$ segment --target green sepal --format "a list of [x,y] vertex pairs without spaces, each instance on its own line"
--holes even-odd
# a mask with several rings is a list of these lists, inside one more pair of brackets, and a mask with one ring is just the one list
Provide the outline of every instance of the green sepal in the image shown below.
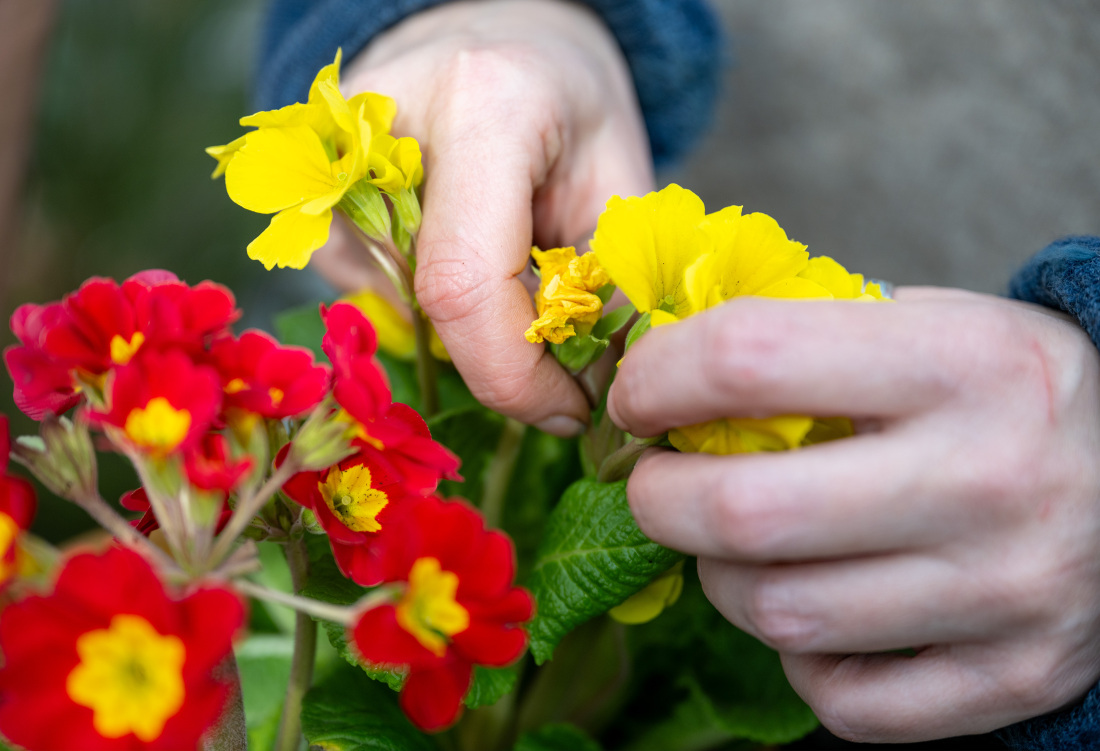
[[627,503],[625,482],[599,483],[590,479],[583,479],[570,486],[549,517],[545,534],[527,585],[537,601],[536,616],[528,626],[531,652],[539,665],[551,658],[555,647],[563,637],[579,625],[619,604],[643,588],[655,577],[681,559],[682,555],[652,542],[638,529]]
[[601,287],[595,291],[596,296],[600,299],[603,304],[606,305],[616,290],[618,288],[613,284],[609,283]]
[[591,333],[593,337],[600,339],[609,339],[611,335],[620,330],[630,319],[637,312],[632,304],[628,303],[610,312],[605,312],[603,316],[594,326]]
[[551,344],[550,349],[557,359],[570,373],[575,375],[601,356],[610,343],[607,339],[599,339],[590,334],[572,336],[560,344]]
[[336,206],[365,234],[380,242],[385,243],[391,235],[391,217],[380,190],[367,180],[360,180],[349,188]]
[[628,332],[624,347],[624,354],[628,351],[633,344],[645,333],[651,328],[651,314],[647,311],[640,316]]

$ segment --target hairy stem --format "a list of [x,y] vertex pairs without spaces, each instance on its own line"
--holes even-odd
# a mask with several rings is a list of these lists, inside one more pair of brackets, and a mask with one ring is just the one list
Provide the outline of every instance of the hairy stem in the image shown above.
[[421,399],[421,414],[427,419],[439,412],[439,402],[436,373],[436,362],[430,348],[431,334],[431,324],[426,315],[418,305],[414,305],[413,315],[417,360],[417,376]]
[[634,438],[630,441],[607,457],[600,466],[597,476],[598,482],[615,482],[627,477],[645,450],[660,443],[664,439],[665,434],[649,438]]
[[252,521],[274,495],[298,470],[294,457],[294,452],[289,452],[284,462],[256,492],[239,500],[236,508],[222,532],[217,538],[207,564],[208,569],[216,567],[228,556],[237,537],[246,530]]
[[481,509],[487,527],[500,527],[506,495],[519,455],[526,429],[525,425],[509,417],[505,422],[496,450],[488,465],[481,504]]
[[[301,711],[303,698],[311,686],[316,652],[317,624],[310,614],[299,610],[296,614],[291,670],[275,747],[276,751],[297,751],[301,740]],[[308,578],[309,566],[308,553],[303,538],[289,540],[286,546],[286,555],[295,593],[301,592]]]

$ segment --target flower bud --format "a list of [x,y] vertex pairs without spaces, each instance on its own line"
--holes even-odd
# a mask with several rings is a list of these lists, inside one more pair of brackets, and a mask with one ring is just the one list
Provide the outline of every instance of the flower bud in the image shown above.
[[88,428],[81,422],[74,423],[66,417],[57,418],[49,416],[40,423],[40,436],[20,436],[12,449],[16,459],[25,466],[48,488],[57,495],[74,500],[97,494],[97,467],[95,454]]
[[347,190],[337,205],[365,235],[385,245],[388,243],[391,233],[391,218],[387,207],[379,189],[365,180],[361,180]]
[[310,415],[290,444],[290,451],[287,457],[297,471],[320,471],[336,464],[355,452],[351,444],[352,431],[347,421],[337,420],[331,410],[331,403],[327,400]]

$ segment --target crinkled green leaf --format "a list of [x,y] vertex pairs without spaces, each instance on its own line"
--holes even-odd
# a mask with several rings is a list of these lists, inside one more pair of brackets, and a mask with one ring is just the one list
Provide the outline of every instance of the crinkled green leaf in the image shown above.
[[428,423],[433,438],[455,453],[462,461],[460,472],[464,478],[464,482],[442,481],[438,491],[443,497],[460,496],[478,504],[483,496],[486,469],[497,450],[505,423],[504,417],[481,406],[444,412],[432,418]]
[[433,740],[415,728],[403,714],[393,693],[354,670],[337,670],[326,680],[308,692],[303,702],[301,717],[303,732],[311,748],[327,751],[431,751],[437,748]]
[[739,738],[769,745],[785,744],[803,736],[818,726],[816,718],[788,684],[777,653],[727,622],[706,600],[692,564],[685,567],[685,585],[680,600],[653,621],[627,630],[635,671],[633,690],[636,697],[622,717],[631,740],[622,745],[630,751],[698,751],[724,746]]
[[627,503],[625,482],[599,483],[590,479],[583,479],[571,485],[549,518],[544,538],[527,584],[537,602],[536,616],[528,626],[533,656],[539,664],[549,659],[559,641],[575,627],[617,605],[646,586],[653,577],[666,570],[683,556],[651,541],[638,529]]
[[465,707],[472,709],[482,706],[495,704],[498,700],[513,689],[518,679],[518,671],[515,666],[502,668],[491,668],[475,665],[471,686],[464,699]]
[[568,723],[556,723],[543,726],[537,730],[526,733],[521,736],[514,747],[514,751],[600,751],[601,747],[581,729]]

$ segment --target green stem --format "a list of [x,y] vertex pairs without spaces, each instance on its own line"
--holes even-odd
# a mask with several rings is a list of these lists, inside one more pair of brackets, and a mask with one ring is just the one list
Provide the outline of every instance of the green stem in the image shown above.
[[506,418],[495,453],[488,464],[481,503],[481,509],[487,527],[500,527],[503,515],[503,507],[518,458],[527,426],[511,418]]
[[[304,696],[311,686],[316,655],[317,629],[316,621],[307,613],[298,610],[296,614],[291,670],[275,747],[276,751],[296,751],[301,743],[301,712]],[[308,576],[309,566],[308,554],[304,539],[291,539],[286,546],[286,555],[295,592],[300,592],[304,587]]]
[[239,500],[228,523],[216,540],[207,565],[209,569],[216,567],[228,556],[237,537],[246,530],[263,507],[274,495],[299,469],[294,459],[294,452],[289,452],[285,461],[255,493]]
[[417,374],[421,400],[421,413],[425,418],[429,418],[439,412],[439,402],[436,373],[436,362],[430,348],[431,334],[431,324],[424,312],[420,309],[418,305],[414,305],[413,315],[417,360]]
[[597,474],[597,482],[615,482],[627,477],[645,450],[660,443],[665,438],[664,434],[650,438],[640,439],[635,437],[630,441],[607,457],[602,463]]

